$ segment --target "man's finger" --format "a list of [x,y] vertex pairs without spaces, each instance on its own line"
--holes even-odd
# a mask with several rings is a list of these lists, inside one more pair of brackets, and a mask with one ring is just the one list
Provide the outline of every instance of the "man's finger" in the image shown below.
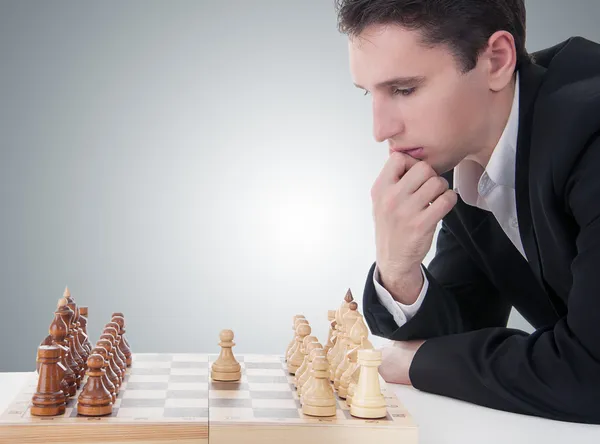
[[391,185],[396,184],[405,174],[409,170],[420,161],[404,153],[395,152],[390,155],[381,172],[379,177],[382,184]]

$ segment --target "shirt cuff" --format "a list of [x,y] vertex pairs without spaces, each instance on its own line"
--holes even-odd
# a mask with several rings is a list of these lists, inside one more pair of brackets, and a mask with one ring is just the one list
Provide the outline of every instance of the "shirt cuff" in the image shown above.
[[376,265],[373,275],[373,282],[380,302],[392,315],[399,328],[411,319],[418,311],[423,301],[428,288],[428,280],[425,274],[423,267],[421,266],[424,282],[420,294],[414,303],[409,305],[401,303],[393,299],[390,293],[381,285],[378,267]]

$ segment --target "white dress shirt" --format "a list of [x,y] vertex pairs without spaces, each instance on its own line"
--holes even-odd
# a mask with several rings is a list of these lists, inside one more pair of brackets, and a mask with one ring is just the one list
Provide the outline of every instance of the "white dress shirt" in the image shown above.
[[[485,168],[473,160],[464,160],[455,167],[453,175],[454,190],[466,204],[470,205],[492,212],[505,233],[521,254],[525,256],[519,233],[515,197],[515,175],[519,112],[519,75],[517,72],[515,92],[509,118],[501,136]],[[390,293],[381,285],[378,267],[376,266],[373,277],[376,292],[381,303],[392,315],[399,327],[412,318],[419,309],[427,292],[428,286],[428,281],[423,270],[424,285],[417,299],[413,304],[407,305],[394,300]]]

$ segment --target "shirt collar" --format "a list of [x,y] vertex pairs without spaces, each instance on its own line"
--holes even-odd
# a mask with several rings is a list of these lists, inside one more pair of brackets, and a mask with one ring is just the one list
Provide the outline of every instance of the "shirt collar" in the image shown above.
[[454,189],[467,204],[476,205],[478,198],[478,184],[484,172],[494,184],[515,189],[515,173],[516,151],[518,132],[519,102],[519,73],[517,72],[515,88],[511,110],[507,123],[485,169],[473,160],[462,160],[454,169]]

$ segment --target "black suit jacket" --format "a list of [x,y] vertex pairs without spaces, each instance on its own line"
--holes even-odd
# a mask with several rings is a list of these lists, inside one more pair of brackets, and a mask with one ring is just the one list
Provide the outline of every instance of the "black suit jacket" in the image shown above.
[[[363,299],[365,318],[373,334],[395,340],[427,339],[415,356],[410,369],[410,377],[415,388],[496,409],[573,422],[600,423],[600,45],[577,37],[535,54],[537,60],[520,68],[520,108],[516,171],[516,200],[520,234],[528,260],[523,258],[504,233],[492,214],[464,203],[460,198],[454,209],[444,218],[437,242],[436,255],[426,269],[429,287],[421,308],[411,320],[399,328],[388,311],[379,302],[372,282],[374,263],[368,274]],[[506,327],[511,307],[515,307],[536,329],[532,334]],[[444,175],[452,185],[451,171]]]

